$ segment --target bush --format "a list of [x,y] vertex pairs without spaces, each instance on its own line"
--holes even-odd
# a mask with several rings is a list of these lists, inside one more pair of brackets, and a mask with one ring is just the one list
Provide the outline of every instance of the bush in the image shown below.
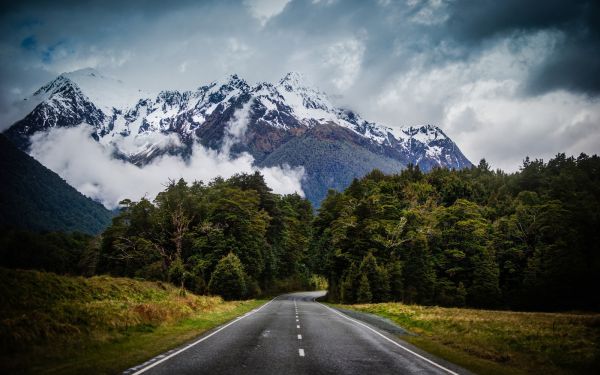
[[179,286],[183,287],[186,275],[185,267],[181,259],[178,258],[170,264],[168,271],[169,282]]
[[246,296],[247,291],[246,282],[246,276],[239,258],[234,253],[230,253],[219,261],[211,277],[208,287],[210,293],[219,295],[226,300],[231,300],[240,299]]

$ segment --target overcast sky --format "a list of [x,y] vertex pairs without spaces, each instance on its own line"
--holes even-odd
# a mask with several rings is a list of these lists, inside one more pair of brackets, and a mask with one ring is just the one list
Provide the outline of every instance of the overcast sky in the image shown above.
[[569,154],[600,153],[600,7],[597,1],[447,0],[378,0],[345,1],[341,0],[147,1],[21,1],[0,4],[0,130],[10,126],[12,105],[60,73],[90,66],[144,90],[191,89],[234,72],[252,82],[277,80],[289,71],[300,71],[341,105],[356,110],[366,118],[393,127],[430,123],[440,126],[474,163],[484,157],[495,167],[516,171],[525,155],[547,159],[561,151]]

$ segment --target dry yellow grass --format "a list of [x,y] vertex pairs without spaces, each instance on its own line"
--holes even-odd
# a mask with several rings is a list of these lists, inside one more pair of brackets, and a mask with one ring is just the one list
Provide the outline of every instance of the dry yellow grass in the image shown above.
[[345,307],[376,314],[389,318],[418,336],[412,337],[402,337],[416,345],[480,373],[514,374],[519,373],[569,374],[600,373],[600,314],[588,313],[548,313],[497,311],[456,308],[429,307],[394,303],[355,305]]
[[263,301],[224,301],[219,296],[197,296],[166,283],[100,276],[90,278],[62,276],[36,271],[11,270],[0,268],[0,372],[19,373],[116,373],[180,344],[259,305]]

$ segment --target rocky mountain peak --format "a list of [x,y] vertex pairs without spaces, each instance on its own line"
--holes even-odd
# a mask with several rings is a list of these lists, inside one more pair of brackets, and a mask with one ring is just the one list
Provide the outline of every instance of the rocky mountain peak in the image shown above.
[[[409,163],[416,164],[427,170],[436,166],[463,168],[471,165],[458,148],[438,126],[431,125],[390,128],[364,119],[352,109],[336,107],[326,94],[313,87],[301,73],[289,72],[276,84],[264,82],[251,86],[236,73],[193,91],[164,90],[155,96],[130,88],[120,81],[104,75],[93,69],[83,69],[78,71],[62,74],[38,90],[29,100],[30,112],[8,129],[7,135],[22,148],[28,147],[29,137],[36,132],[56,127],[72,127],[87,123],[97,130],[92,136],[119,157],[141,166],[166,153],[187,157],[197,142],[214,149],[222,146],[228,125],[242,118],[247,120],[232,152],[247,152],[253,156],[257,165],[268,166],[288,164],[292,166],[304,165],[308,174],[309,196],[314,203],[318,203],[329,187],[342,188],[352,177],[358,177],[374,168],[389,172],[397,171]],[[180,140],[160,143],[156,140],[166,136]],[[332,171],[336,171],[333,178],[326,175]]]

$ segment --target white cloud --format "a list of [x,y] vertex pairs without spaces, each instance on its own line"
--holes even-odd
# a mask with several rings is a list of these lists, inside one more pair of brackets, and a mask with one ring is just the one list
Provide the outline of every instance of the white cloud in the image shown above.
[[220,152],[228,156],[230,153],[231,147],[242,140],[248,127],[250,111],[252,101],[248,101],[243,107],[235,112],[232,119],[227,124],[225,128],[224,135],[223,144]]
[[406,5],[413,8],[419,7],[419,10],[411,17],[411,21],[419,24],[430,25],[440,24],[447,20],[448,16],[444,0],[426,0],[422,1],[416,0],[409,0]]
[[352,86],[360,72],[365,48],[364,44],[360,39],[354,38],[332,44],[327,50],[324,56],[324,65],[329,68],[331,72],[331,82],[340,90],[346,90]]
[[263,28],[271,18],[276,16],[282,12],[290,0],[245,0],[244,3],[248,8],[251,15],[258,20]]
[[366,117],[376,119],[387,125],[394,127],[432,123],[443,128],[473,163],[484,157],[495,167],[511,171],[517,170],[525,156],[548,159],[559,152],[578,154],[582,152],[597,153],[600,140],[598,121],[600,117],[600,101],[562,91],[534,97],[524,97],[521,93],[521,85],[533,67],[543,62],[554,47],[556,39],[561,36],[551,33],[540,33],[521,37],[518,43],[513,40],[500,40],[479,56],[468,61],[452,62],[432,67],[425,64],[417,65],[406,73],[396,75],[373,99],[367,98],[362,105],[366,110]]
[[100,201],[109,208],[115,208],[120,200],[127,198],[136,200],[144,196],[151,199],[164,188],[169,179],[183,178],[189,182],[196,180],[208,181],[217,176],[229,177],[236,173],[259,171],[263,174],[267,183],[276,193],[285,194],[296,192],[303,195],[301,183],[304,173],[303,168],[277,167],[257,168],[252,165],[254,160],[251,155],[245,153],[234,158],[224,153],[204,148],[198,144],[194,146],[189,162],[184,162],[181,158],[173,156],[164,156],[141,168],[124,161],[113,158],[110,150],[93,140],[90,135],[93,129],[87,125],[83,124],[73,128],[54,128],[47,132],[36,133],[32,138],[31,155],[47,167],[57,173],[83,194]]
[[184,61],[179,65],[179,69],[180,73],[185,73],[189,64],[189,61]]
[[[526,154],[550,155],[554,150],[600,152],[600,146],[593,146],[594,127],[591,121],[598,116],[596,102],[588,97],[555,92],[555,96],[534,97],[527,99],[520,88],[541,72],[540,68],[573,47],[569,27],[551,27],[542,32],[513,28],[486,37],[475,33],[488,24],[470,16],[457,25],[457,2],[445,0],[415,0],[359,2],[295,0],[290,1],[200,2],[157,3],[141,12],[137,7],[108,1],[90,17],[87,7],[72,7],[62,1],[53,3],[52,10],[39,4],[19,5],[24,2],[12,2],[16,10],[1,14],[3,31],[0,41],[1,76],[0,85],[0,129],[5,129],[26,114],[24,98],[61,72],[91,66],[147,91],[194,89],[229,73],[236,73],[250,81],[277,81],[288,71],[299,71],[312,78],[318,87],[365,118],[392,126],[429,123],[441,125],[474,162],[484,156],[496,166],[515,169]],[[518,134],[523,140],[518,151],[511,140],[497,136],[496,127],[503,130],[502,134]],[[566,132],[560,144],[548,141],[545,137],[558,131]],[[21,44],[30,37],[37,39],[32,51]],[[15,28],[25,19],[41,20],[36,24]],[[368,39],[360,36],[359,27],[368,30]],[[578,119],[561,117],[561,109]],[[534,111],[549,113],[535,120]],[[583,51],[577,62],[588,61]],[[452,22],[442,22],[450,14]],[[529,132],[518,128],[532,126]],[[489,152],[478,145],[489,145]],[[526,102],[531,113],[524,112]],[[543,102],[551,107],[542,109]],[[511,111],[520,114],[515,119]],[[501,106],[506,112],[497,112]]]
[[222,72],[236,72],[240,65],[244,65],[244,61],[248,61],[253,55],[253,50],[245,43],[238,38],[229,37],[225,40],[223,46],[220,50],[221,54],[214,58],[216,64],[220,67]]
[[42,68],[56,74],[73,71],[85,68],[92,68],[113,69],[118,68],[129,62],[134,56],[132,52],[128,50],[117,50],[109,48],[101,48],[92,45],[79,50],[74,50],[68,47],[58,47],[54,52],[51,61],[40,63]]
[[587,100],[579,96],[566,92],[556,92],[537,97],[526,99],[515,95],[489,96],[478,96],[477,91],[494,91],[495,87],[483,82],[488,88],[476,88],[470,93],[447,108],[444,121],[455,141],[474,162],[485,157],[493,166],[509,171],[515,171],[520,165],[525,156],[547,160],[560,152],[577,156],[580,152],[597,153],[600,142],[600,100]]

